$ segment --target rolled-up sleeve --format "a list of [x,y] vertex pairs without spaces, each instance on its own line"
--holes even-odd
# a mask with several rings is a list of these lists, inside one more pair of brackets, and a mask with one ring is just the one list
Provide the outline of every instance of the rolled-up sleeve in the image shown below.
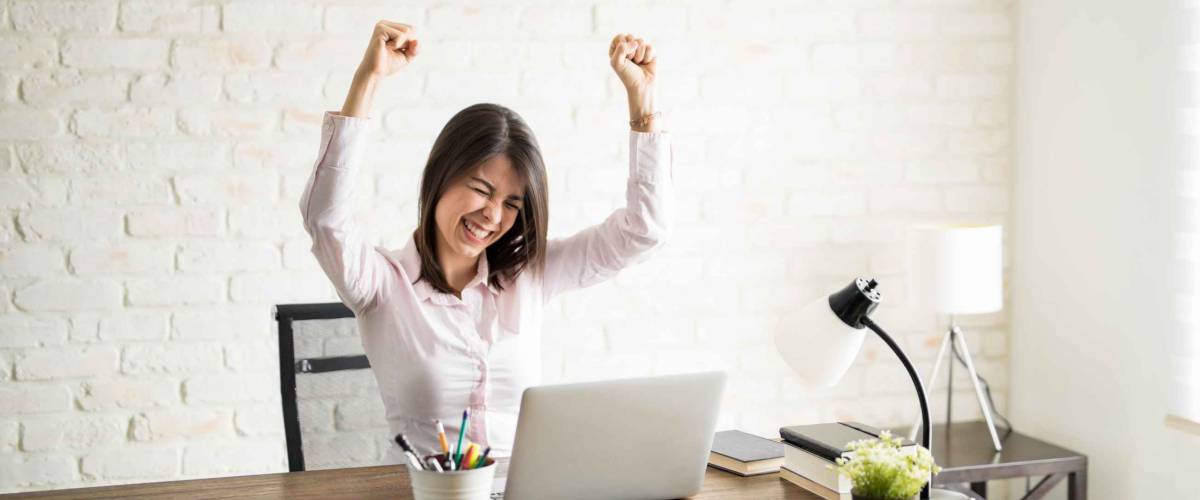
[[346,306],[357,313],[375,303],[383,291],[389,271],[389,265],[385,257],[364,241],[364,235],[353,214],[353,198],[359,163],[368,133],[370,122],[367,118],[348,117],[327,111],[323,118],[321,141],[317,158],[299,204],[304,225],[313,242],[312,252]]
[[629,174],[626,190],[626,205],[610,214],[604,222],[585,229],[569,237],[548,242],[545,271],[543,275],[543,299],[549,300],[562,292],[594,285],[614,276],[623,269],[647,258],[651,252],[664,244],[668,236],[673,204],[672,175],[672,155],[670,135],[664,132],[645,133],[630,131]]

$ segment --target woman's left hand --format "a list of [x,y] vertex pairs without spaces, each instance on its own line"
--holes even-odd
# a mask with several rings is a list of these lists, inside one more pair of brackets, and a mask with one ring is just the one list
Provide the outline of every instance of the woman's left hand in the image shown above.
[[654,99],[654,86],[657,74],[657,59],[653,46],[642,39],[629,34],[619,34],[614,37],[609,50],[610,64],[625,87],[627,92],[631,125],[634,130],[641,132],[652,132],[661,130],[661,121],[656,114]]
[[630,34],[618,34],[613,38],[609,51],[610,64],[626,88],[630,92],[649,90],[653,86],[656,75],[657,64],[653,46],[641,38],[637,38]]

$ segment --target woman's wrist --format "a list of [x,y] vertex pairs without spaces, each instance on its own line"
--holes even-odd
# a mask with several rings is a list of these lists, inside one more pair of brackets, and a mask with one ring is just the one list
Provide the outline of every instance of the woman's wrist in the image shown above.
[[644,90],[631,90],[627,93],[628,100],[631,128],[636,131],[643,132],[653,132],[661,129],[661,114],[656,114],[659,110],[655,108],[654,95],[652,89]]
[[647,114],[657,111],[654,107],[654,92],[651,90],[635,90],[631,89],[627,91],[627,98],[629,109],[631,119],[636,119]]
[[379,75],[369,72],[359,68],[353,79],[341,112],[343,116],[364,117],[368,115],[373,98],[376,86],[380,78]]

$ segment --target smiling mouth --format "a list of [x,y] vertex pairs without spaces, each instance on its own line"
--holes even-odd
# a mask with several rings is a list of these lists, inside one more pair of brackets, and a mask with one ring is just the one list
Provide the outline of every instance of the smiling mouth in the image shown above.
[[468,239],[481,244],[485,243],[492,235],[495,231],[489,231],[465,219],[463,220],[464,234],[468,236]]

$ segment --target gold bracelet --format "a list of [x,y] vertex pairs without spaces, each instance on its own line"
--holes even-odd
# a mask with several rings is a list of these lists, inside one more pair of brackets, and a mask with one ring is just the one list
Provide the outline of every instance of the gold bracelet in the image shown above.
[[640,118],[630,121],[630,126],[634,128],[644,128],[648,125],[650,121],[657,118],[661,116],[661,111],[657,111],[652,113],[645,115]]

